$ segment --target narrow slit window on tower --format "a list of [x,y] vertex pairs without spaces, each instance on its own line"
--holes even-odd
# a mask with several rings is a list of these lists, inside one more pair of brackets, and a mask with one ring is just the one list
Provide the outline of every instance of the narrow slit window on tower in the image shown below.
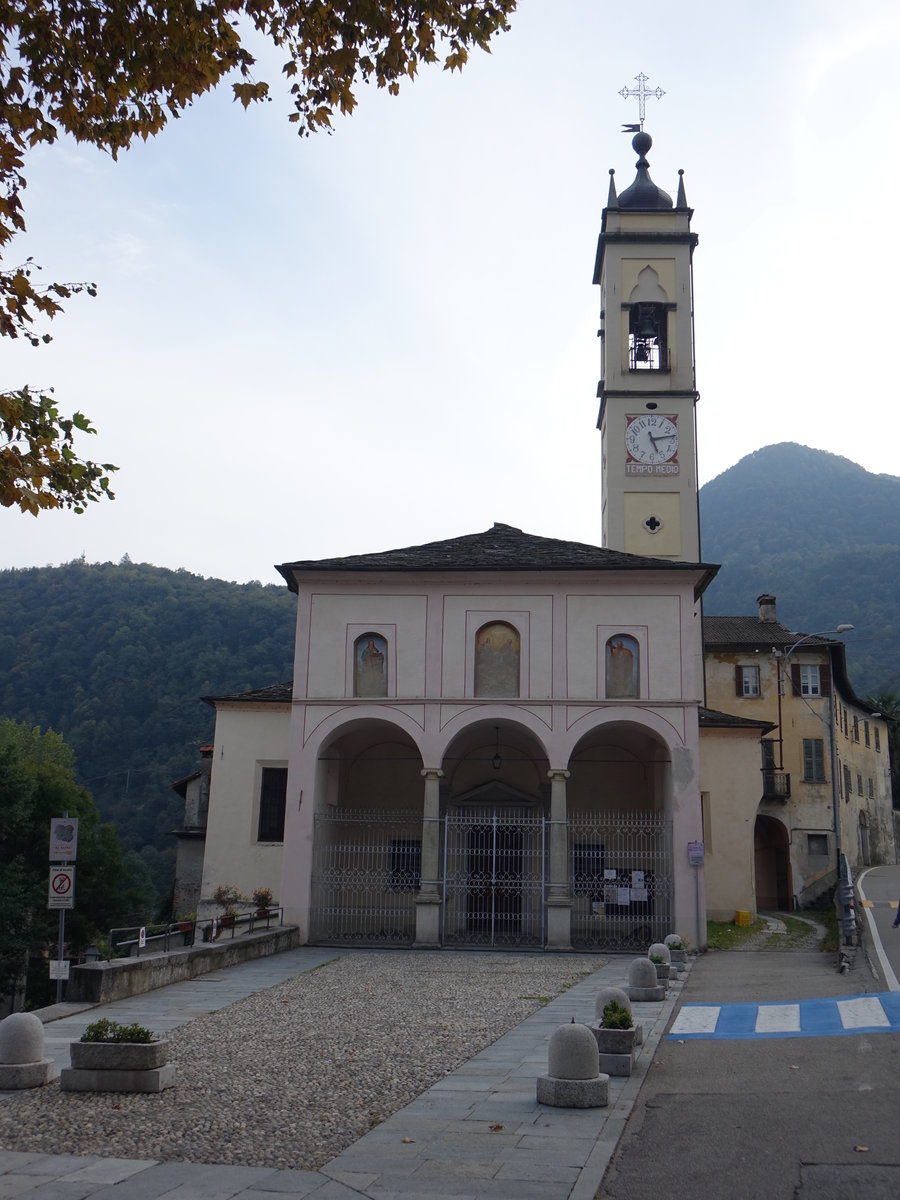
[[629,367],[633,370],[664,370],[668,368],[667,327],[667,313],[665,304],[653,302],[638,302],[631,305],[629,313]]

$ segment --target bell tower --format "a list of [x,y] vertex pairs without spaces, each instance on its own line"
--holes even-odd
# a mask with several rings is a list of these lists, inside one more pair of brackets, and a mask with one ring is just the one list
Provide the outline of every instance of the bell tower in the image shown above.
[[681,171],[676,202],[650,179],[647,155],[653,140],[641,129],[631,143],[638,155],[636,181],[617,196],[613,170],[599,238],[593,282],[601,288],[601,370],[598,425],[602,441],[602,542],[605,547],[647,556],[700,561],[695,409],[697,398],[694,358],[692,255],[699,237],[690,228],[692,211],[687,205]]

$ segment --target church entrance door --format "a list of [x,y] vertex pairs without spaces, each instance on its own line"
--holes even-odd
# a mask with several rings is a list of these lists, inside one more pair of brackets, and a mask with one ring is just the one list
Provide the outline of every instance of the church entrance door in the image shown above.
[[447,814],[445,821],[444,944],[513,947],[543,944],[543,888],[545,849],[545,820],[531,810],[463,811]]

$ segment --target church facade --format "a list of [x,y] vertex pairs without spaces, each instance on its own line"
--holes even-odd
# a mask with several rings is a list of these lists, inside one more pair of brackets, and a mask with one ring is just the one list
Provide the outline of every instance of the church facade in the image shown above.
[[[219,698],[203,895],[227,879],[246,891],[280,873],[280,900],[305,941],[547,947],[639,946],[689,922],[692,939],[706,908],[685,848],[702,841],[693,608],[715,569],[532,536],[497,524],[484,533],[387,553],[284,565],[281,570],[298,597],[295,673],[292,691]],[[263,810],[267,775],[286,766],[281,829]]]

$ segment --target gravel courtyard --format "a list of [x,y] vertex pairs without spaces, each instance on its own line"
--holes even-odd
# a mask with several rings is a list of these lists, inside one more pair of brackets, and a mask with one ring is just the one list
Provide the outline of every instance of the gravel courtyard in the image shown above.
[[601,967],[605,960],[596,956],[385,951],[350,954],[177,1029],[171,1035],[171,1060],[177,1063],[176,1087],[159,1095],[62,1093],[57,1083],[0,1102],[0,1146],[8,1149],[290,1168],[317,1169],[366,1132],[576,982]]

